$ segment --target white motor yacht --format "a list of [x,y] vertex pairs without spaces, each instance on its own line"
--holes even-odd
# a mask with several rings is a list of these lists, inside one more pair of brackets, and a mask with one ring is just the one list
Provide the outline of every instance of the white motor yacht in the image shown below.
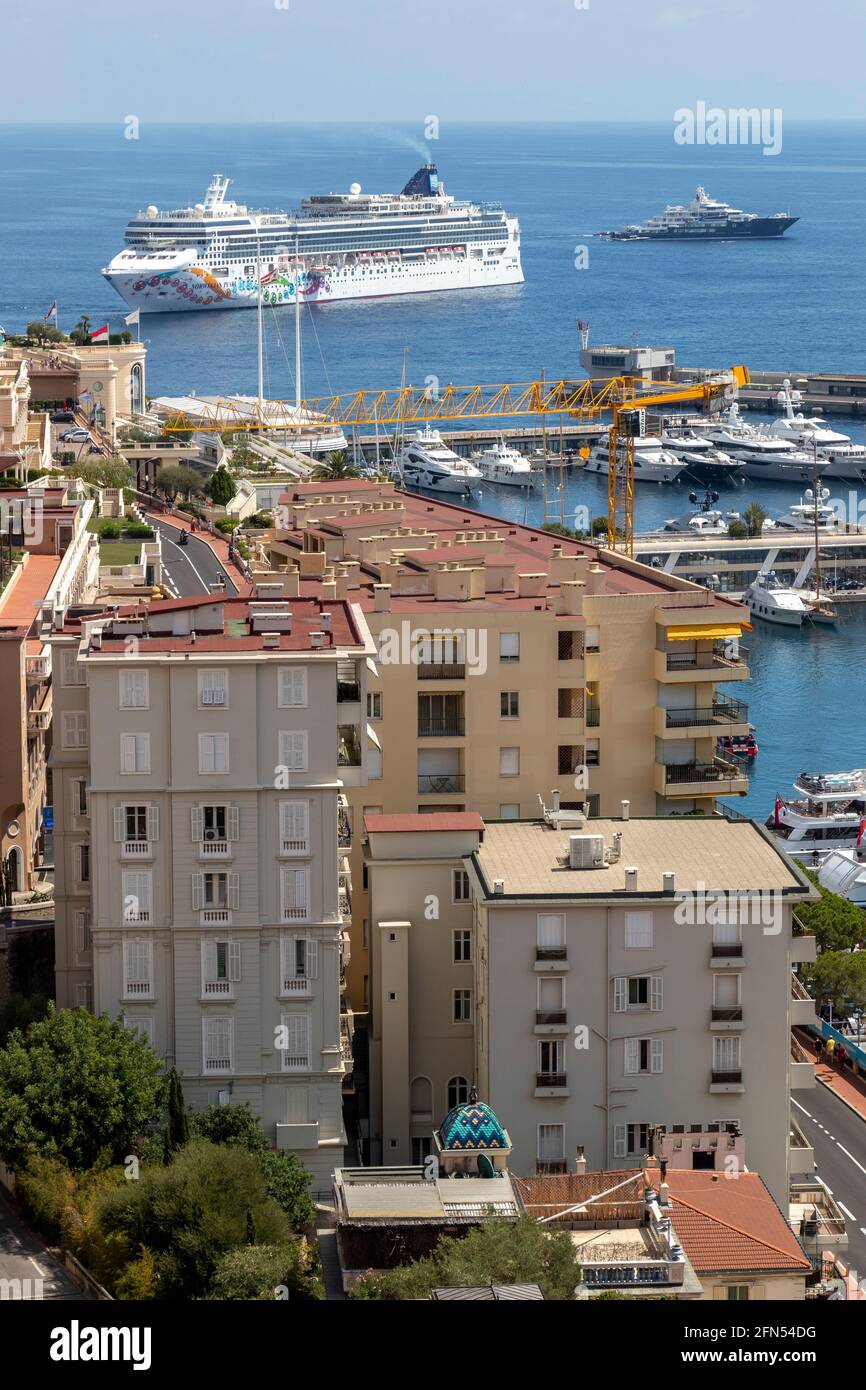
[[851,772],[823,774],[801,772],[793,784],[796,797],[789,800],[777,795],[773,811],[765,824],[786,853],[808,864],[823,862],[833,851],[854,852],[862,839],[861,828],[866,817],[866,769],[855,769]]
[[735,401],[724,417],[707,429],[707,436],[727,454],[740,463],[747,477],[775,481],[810,482],[816,474],[823,478],[829,466],[829,461],[804,450],[799,450],[789,441],[780,438],[772,433],[770,427],[745,424],[740,415]]
[[770,433],[793,444],[799,450],[811,451],[827,462],[828,466],[821,474],[825,477],[860,478],[866,473],[866,446],[857,444],[846,433],[830,428],[823,419],[805,416],[794,409],[802,400],[800,392],[792,388],[789,378],[785,380],[776,400],[784,408],[784,418],[774,421],[769,427]]
[[477,488],[483,476],[474,464],[461,458],[445,445],[440,433],[428,425],[413,436],[404,446],[397,459],[397,465],[402,481],[406,484],[440,492],[467,494]]
[[[634,438],[634,480],[667,483],[676,481],[685,472],[685,467],[672,452],[663,448],[661,439],[656,436],[642,436]],[[585,465],[586,472],[605,474],[609,472],[609,450],[607,437],[603,437],[591,450]]]
[[662,445],[685,465],[690,476],[705,482],[742,481],[744,476],[742,463],[729,455],[704,434],[698,434],[693,428],[670,426],[662,433]]
[[810,615],[810,609],[800,592],[784,584],[773,571],[769,572],[764,571],[759,574],[743,595],[743,601],[754,616],[778,625],[800,628]]
[[526,487],[530,483],[532,471],[531,463],[516,449],[505,444],[501,436],[499,441],[471,455],[469,460],[479,472],[485,481],[503,485]]
[[836,510],[829,502],[830,490],[819,486],[817,496],[812,488],[806,489],[799,503],[792,504],[786,514],[776,520],[775,526],[802,531],[814,531],[816,524],[819,531],[832,532],[845,529]]

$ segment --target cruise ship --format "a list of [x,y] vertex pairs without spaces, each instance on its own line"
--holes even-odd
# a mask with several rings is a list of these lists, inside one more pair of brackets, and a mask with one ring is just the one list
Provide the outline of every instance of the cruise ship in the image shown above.
[[399,194],[365,194],[355,182],[345,194],[312,195],[294,212],[271,212],[252,209],[228,199],[229,179],[215,173],[202,203],[182,209],[161,212],[154,204],[127,223],[125,246],[102,271],[130,308],[150,312],[256,307],[260,291],[265,305],[294,304],[298,293],[302,302],[318,302],[522,283],[519,222],[496,204],[459,201],[447,193],[434,165],[426,164],[416,172]]
[[777,238],[800,219],[781,212],[766,216],[745,212],[710,197],[703,187],[698,186],[694,200],[686,205],[668,205],[664,211],[639,224],[631,224],[618,231],[603,231],[595,235],[611,240],[737,240],[747,238]]

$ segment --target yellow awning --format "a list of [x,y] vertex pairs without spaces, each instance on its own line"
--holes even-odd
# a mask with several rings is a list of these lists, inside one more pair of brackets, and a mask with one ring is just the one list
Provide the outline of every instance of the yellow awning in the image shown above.
[[742,625],[736,625],[668,628],[666,634],[668,641],[686,640],[690,641],[703,640],[717,640],[742,637]]

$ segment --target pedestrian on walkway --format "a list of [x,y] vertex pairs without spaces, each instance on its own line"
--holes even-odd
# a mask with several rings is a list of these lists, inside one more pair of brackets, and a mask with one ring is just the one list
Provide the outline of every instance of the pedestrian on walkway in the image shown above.
[[836,1045],[835,1041],[832,1037],[827,1040],[826,1046],[827,1058],[828,1062],[832,1064],[834,1057],[834,1053]]
[[847,1051],[844,1045],[840,1043],[837,1053],[840,1070],[844,1072],[847,1061]]
[[824,1050],[824,1041],[823,1037],[819,1035],[816,1039],[815,1047],[816,1051],[816,1062],[819,1063],[823,1060]]

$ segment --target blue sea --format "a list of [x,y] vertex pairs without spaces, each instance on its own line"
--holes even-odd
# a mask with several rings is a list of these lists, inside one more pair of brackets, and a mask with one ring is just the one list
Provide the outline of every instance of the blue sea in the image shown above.
[[[501,289],[371,300],[304,308],[304,395],[399,384],[405,347],[410,383],[433,377],[460,384],[579,376],[575,321],[590,320],[593,342],[671,344],[681,364],[715,366],[744,362],[752,369],[866,371],[866,123],[786,123],[781,155],[765,156],[759,146],[678,146],[670,124],[443,125],[439,139],[425,143],[415,127],[351,125],[147,126],[129,141],[122,126],[0,126],[0,324],[14,332],[58,300],[61,327],[70,328],[82,312],[119,330],[125,309],[99,271],[120,248],[128,216],[152,202],[166,209],[199,201],[216,169],[234,179],[233,196],[256,207],[286,208],[312,192],[343,191],[355,180],[370,191],[398,190],[421,163],[432,160],[455,196],[500,202],[520,217],[525,284]],[[750,643],[753,677],[748,694],[760,748],[746,809],[764,815],[802,767],[839,769],[866,764],[858,676],[866,646],[866,619],[851,608],[841,629],[788,633],[757,626]],[[144,317],[149,394],[254,392],[256,387],[256,314],[241,311]],[[696,244],[607,243],[591,236],[691,199],[699,183],[713,196],[755,212],[789,211],[801,219],[779,242]],[[269,310],[266,319],[266,393],[275,397],[293,395],[292,311]],[[644,530],[688,509],[687,489],[642,488],[638,494],[638,528]],[[577,479],[568,485],[566,511],[584,503],[595,513],[605,510],[603,479]],[[779,487],[754,485],[721,503],[740,508],[753,494],[775,515],[797,498]],[[489,486],[477,504],[499,515],[522,516],[522,502]],[[863,424],[838,422],[862,443]]]

